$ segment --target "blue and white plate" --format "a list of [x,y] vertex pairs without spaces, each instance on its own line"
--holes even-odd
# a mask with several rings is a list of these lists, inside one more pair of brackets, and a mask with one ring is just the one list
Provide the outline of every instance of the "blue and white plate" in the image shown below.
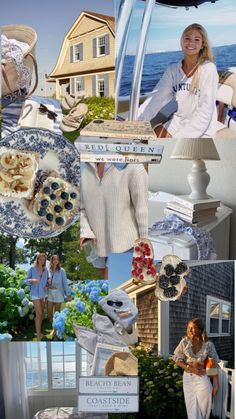
[[[29,128],[27,129],[21,129],[4,138],[0,143],[0,147],[5,147],[34,152],[39,153],[41,157],[39,161],[39,171],[50,171],[54,170],[58,172],[60,177],[74,185],[79,186],[80,164],[79,153],[73,145],[66,139],[62,136],[48,130],[35,128]],[[65,225],[59,227],[55,230],[36,217],[28,210],[26,199],[18,199],[10,197],[4,197],[0,194],[0,229],[6,234],[27,238],[43,238],[56,236],[71,226],[79,217],[79,212],[74,215]]]

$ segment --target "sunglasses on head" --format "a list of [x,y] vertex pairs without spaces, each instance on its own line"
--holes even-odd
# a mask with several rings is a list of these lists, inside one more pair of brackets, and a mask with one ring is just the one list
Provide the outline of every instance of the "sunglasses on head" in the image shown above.
[[108,300],[107,303],[107,305],[112,306],[121,307],[123,304],[123,302],[119,301],[114,301]]
[[47,113],[48,118],[54,120],[56,119],[57,115],[56,113],[48,109],[45,105],[41,104],[40,103],[39,110],[42,114],[46,114]]

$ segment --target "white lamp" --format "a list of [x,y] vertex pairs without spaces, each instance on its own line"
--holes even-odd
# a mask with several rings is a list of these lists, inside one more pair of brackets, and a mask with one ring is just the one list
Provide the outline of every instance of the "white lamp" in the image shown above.
[[200,200],[205,199],[211,198],[206,192],[207,187],[210,181],[210,176],[207,172],[205,164],[203,160],[220,160],[220,158],[212,138],[185,138],[183,139],[178,139],[171,155],[171,158],[174,159],[193,160],[192,169],[188,176],[188,181],[192,191],[188,198]]

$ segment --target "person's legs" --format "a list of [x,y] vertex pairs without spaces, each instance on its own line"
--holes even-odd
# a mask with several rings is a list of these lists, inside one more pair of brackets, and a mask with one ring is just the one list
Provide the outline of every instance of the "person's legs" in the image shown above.
[[35,324],[37,339],[39,342],[41,339],[41,327],[42,323],[43,313],[44,304],[43,299],[35,299],[37,300],[33,300],[33,302],[35,310],[36,317],[35,318]]
[[106,268],[100,268],[101,279],[106,280],[108,279],[108,267],[104,267]]
[[185,402],[187,413],[188,419],[209,419],[211,411],[212,404],[211,399],[211,394],[212,390],[210,381],[208,377],[204,376],[200,377],[194,374],[184,373],[183,378],[183,386]]
[[48,319],[50,322],[51,323],[52,323],[53,315],[53,304],[54,304],[53,302],[48,300],[47,305],[47,311]]
[[207,375],[200,377],[199,383],[197,387],[197,399],[199,408],[201,412],[201,417],[205,419],[209,419],[211,413],[212,403],[212,385]]
[[56,312],[56,311],[60,312],[61,308],[61,301],[60,303],[56,303],[54,304],[55,310],[54,312]]

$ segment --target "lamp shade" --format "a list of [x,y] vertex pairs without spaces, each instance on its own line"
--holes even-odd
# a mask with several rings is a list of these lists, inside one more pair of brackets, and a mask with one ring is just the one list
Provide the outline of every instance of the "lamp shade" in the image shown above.
[[216,148],[214,142],[212,138],[182,138],[177,140],[171,155],[172,159],[195,160],[220,160],[220,157]]

